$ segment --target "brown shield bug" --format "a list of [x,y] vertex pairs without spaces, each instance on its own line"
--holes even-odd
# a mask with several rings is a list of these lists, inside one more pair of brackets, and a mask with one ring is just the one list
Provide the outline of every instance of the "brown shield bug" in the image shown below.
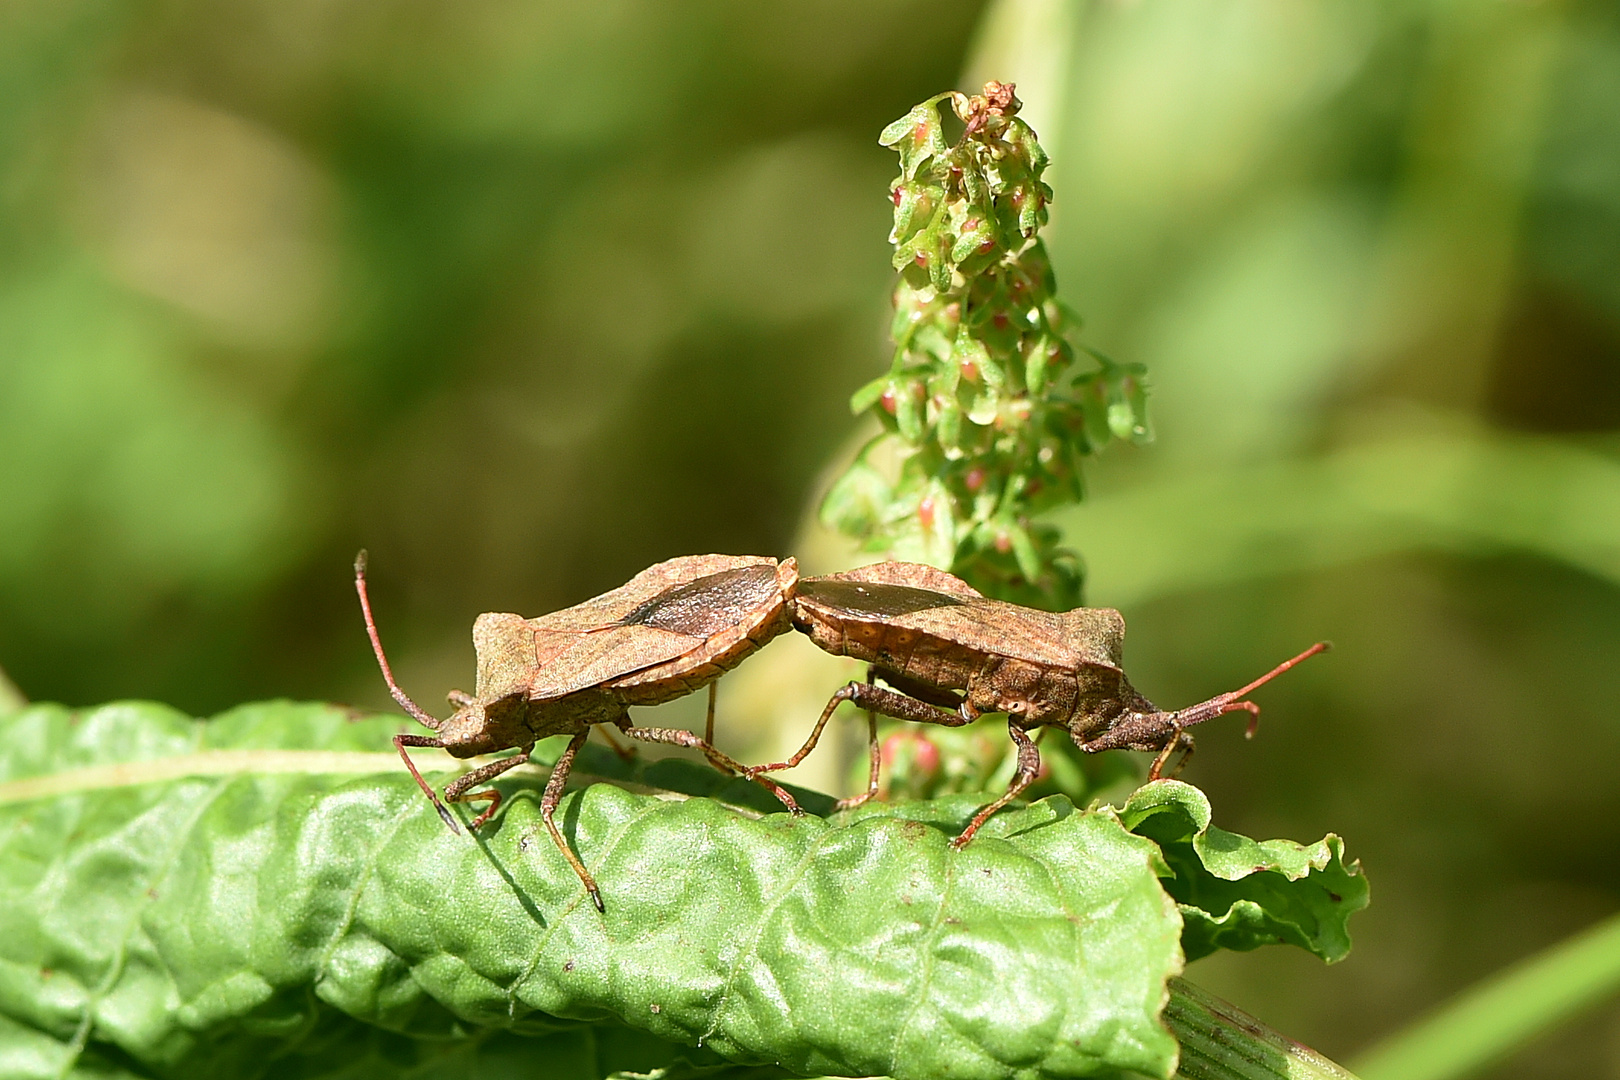
[[[1125,623],[1116,610],[1079,608],[1057,613],[991,600],[948,573],[921,564],[886,562],[832,575],[801,580],[792,601],[792,623],[825,651],[865,661],[872,666],[867,683],[852,682],[834,693],[803,747],[789,759],[745,771],[746,776],[796,765],[811,751],[839,702],[851,701],[875,714],[954,727],[964,725],[987,713],[1007,713],[1010,736],[1017,747],[1017,770],[1007,792],[980,811],[953,844],[964,846],[989,817],[1021,793],[1037,776],[1041,759],[1028,731],[1048,725],[1066,728],[1080,750],[1129,749],[1159,751],[1148,776],[1156,780],[1171,755],[1179,749],[1184,763],[1194,744],[1185,728],[1230,712],[1249,712],[1251,735],[1260,707],[1243,699],[1251,691],[1329,645],[1320,642],[1244,687],[1178,711],[1161,711],[1132,687],[1120,665]],[[861,803],[877,792],[878,748],[872,721],[872,779],[866,793],[844,805]],[[872,674],[889,685],[873,685]]]
[[[704,555],[673,558],[643,571],[625,585],[577,605],[533,620],[506,613],[483,613],[473,625],[478,670],[474,695],[451,691],[455,714],[442,720],[425,712],[397,685],[383,651],[371,611],[365,580],[366,556],[362,551],[356,562],[356,586],[374,653],[393,697],[407,713],[437,734],[431,737],[400,733],[392,740],[413,775],[450,829],[460,832],[455,820],[405,752],[405,746],[442,748],[461,759],[517,748],[519,753],[480,766],[451,782],[443,793],[447,802],[488,800],[489,806],[470,823],[474,831],[492,816],[502,801],[497,789],[473,790],[526,760],[536,741],[559,733],[573,736],[553,769],[540,803],[543,823],[600,910],[604,907],[595,880],[565,841],[552,818],[574,760],[594,725],[612,725],[631,738],[698,749],[720,770],[744,773],[746,768],[713,747],[713,681],[790,626],[787,603],[797,583],[796,562],[749,556]],[[711,689],[706,738],[680,729],[634,727],[629,721],[628,707],[663,703],[707,686]],[[755,777],[791,809],[798,809],[789,793],[764,777]]]

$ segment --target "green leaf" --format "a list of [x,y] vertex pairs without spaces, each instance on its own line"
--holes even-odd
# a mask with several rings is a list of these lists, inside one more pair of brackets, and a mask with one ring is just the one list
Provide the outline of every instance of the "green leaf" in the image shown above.
[[667,1056],[629,1069],[669,1067],[668,1044],[708,1048],[700,1062],[779,1063],[797,1073],[995,1080],[1096,1075],[1123,1068],[1165,1077],[1174,1069],[1175,1043],[1159,1021],[1167,977],[1180,969],[1179,911],[1160,887],[1154,844],[1127,831],[1111,811],[1082,812],[1060,797],[998,815],[965,851],[947,845],[973,801],[869,808],[833,819],[746,815],[709,798],[670,799],[597,783],[564,797],[557,821],[602,885],[608,913],[597,914],[539,823],[537,776],[516,775],[501,815],[476,837],[448,833],[400,764],[379,753],[402,718],[355,719],[336,707],[270,702],[196,722],[161,706],[125,703],[79,713],[37,705],[0,721],[0,1019],[27,1034],[35,1059],[54,1072],[116,1066],[151,1075],[367,1075],[368,1063],[463,1053],[457,1074],[531,1035],[579,1066],[544,1071],[570,1080],[602,1065],[596,1034],[632,1028]]
[[1044,336],[1037,340],[1029,350],[1025,368],[1025,385],[1033,395],[1040,395],[1044,393],[1047,382],[1048,368],[1057,342]]
[[975,335],[971,326],[964,324],[957,329],[954,344],[954,357],[960,363],[971,363],[977,368],[986,387],[998,390],[1005,386],[1006,378],[998,362],[992,358],[984,342]]
[[1212,826],[1209,799],[1198,789],[1176,780],[1161,780],[1146,785],[1129,797],[1119,818],[1132,831],[1155,840],[1162,851],[1172,878],[1165,887],[1178,901],[1187,924],[1182,943],[1190,960],[1222,948],[1245,950],[1272,943],[1295,944],[1332,963],[1344,957],[1350,948],[1347,918],[1368,904],[1368,886],[1357,862],[1344,864],[1342,840],[1333,833],[1309,847],[1281,839],[1258,842]]

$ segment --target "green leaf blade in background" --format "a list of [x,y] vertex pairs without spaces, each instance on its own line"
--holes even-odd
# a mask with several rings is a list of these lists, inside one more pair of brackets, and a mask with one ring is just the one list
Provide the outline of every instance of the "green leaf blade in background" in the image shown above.
[[[383,747],[399,720],[353,720],[332,707],[266,703],[197,723],[156,705],[118,705],[78,714],[43,705],[0,720],[6,739],[1,790],[0,1014],[56,1042],[65,1061],[80,1049],[158,1076],[230,1071],[246,1077],[304,1060],[320,1038],[349,1048],[391,1030],[420,1054],[423,1041],[485,1039],[503,1027],[524,1033],[608,1022],[744,1063],[780,1062],[797,1072],[906,1077],[1083,1076],[1120,1068],[1167,1076],[1176,1045],[1159,1020],[1166,978],[1180,969],[1179,913],[1158,885],[1156,850],[1106,812],[1080,813],[1060,799],[998,817],[995,831],[959,854],[948,850],[949,827],[878,810],[836,819],[746,816],[712,800],[657,798],[598,783],[565,798],[558,820],[602,883],[609,912],[598,915],[539,825],[537,790],[518,782],[497,825],[474,838],[447,832],[401,768],[365,775],[292,772],[277,732],[341,764],[354,749]],[[17,800],[17,781],[89,768],[161,769],[172,756],[236,750],[257,747],[275,768],[97,787]]]

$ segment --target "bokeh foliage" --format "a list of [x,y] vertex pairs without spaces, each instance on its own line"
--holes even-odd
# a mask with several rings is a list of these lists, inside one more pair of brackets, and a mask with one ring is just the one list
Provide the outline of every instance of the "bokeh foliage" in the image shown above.
[[84,703],[137,692],[201,712],[272,692],[341,697],[363,677],[342,567],[360,545],[372,549],[379,594],[396,597],[400,646],[443,649],[446,680],[462,666],[467,609],[549,610],[618,583],[671,550],[787,551],[812,477],[848,435],[845,398],[882,342],[887,163],[871,138],[894,115],[955,78],[977,3],[842,3],[774,9],[732,1],[604,6],[483,0],[452,12],[427,4],[339,10],[317,3],[131,5],[28,2],[0,17],[0,454],[0,662],[31,695]]
[[[942,4],[411,4],[349,9],[310,2],[146,6],[22,0],[0,18],[0,662],[32,696],[85,703],[127,694],[163,698],[197,713],[270,693],[383,701],[345,581],[354,549],[371,546],[381,613],[412,692],[463,684],[472,668],[466,628],[479,610],[538,612],[581,599],[683,550],[812,554],[822,540],[793,534],[830,454],[854,441],[847,395],[885,369],[892,155],[874,143],[883,125],[940,88],[1013,80],[1052,160],[1049,248],[1061,299],[1086,316],[1088,343],[1153,372],[1154,447],[1110,449],[1091,470],[1088,503],[1058,524],[1086,561],[1088,600],[1126,610],[1132,680],[1162,704],[1204,699],[1324,636],[1337,650],[1264,690],[1260,738],[1210,724],[1187,775],[1212,793],[1228,826],[1252,835],[1348,834],[1380,885],[1350,961],[1326,971],[1277,951],[1199,962],[1193,978],[1341,1059],[1462,986],[1620,906],[1620,795],[1601,764],[1620,758],[1620,555],[1620,439],[1620,18],[1605,4],[1203,2]],[[1619,1076],[1612,1010],[1500,1067],[1501,1077]],[[788,715],[798,733],[836,682]]]

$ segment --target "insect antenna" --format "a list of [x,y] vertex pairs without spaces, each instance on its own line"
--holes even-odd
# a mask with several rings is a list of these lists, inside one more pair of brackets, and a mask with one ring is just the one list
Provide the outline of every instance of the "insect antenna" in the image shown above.
[[1231,712],[1242,710],[1251,713],[1245,733],[1245,738],[1252,738],[1258,726],[1260,708],[1256,703],[1241,700],[1253,691],[1312,656],[1326,651],[1331,647],[1329,642],[1319,642],[1280,664],[1265,674],[1237,690],[1223,694],[1202,703],[1176,712],[1178,727],[1194,724]]
[[397,684],[383,650],[370,606],[366,581],[367,553],[363,548],[357,555],[355,563],[355,583],[368,633],[378,663],[393,698],[406,713],[431,730],[439,730],[441,721],[418,706]]

